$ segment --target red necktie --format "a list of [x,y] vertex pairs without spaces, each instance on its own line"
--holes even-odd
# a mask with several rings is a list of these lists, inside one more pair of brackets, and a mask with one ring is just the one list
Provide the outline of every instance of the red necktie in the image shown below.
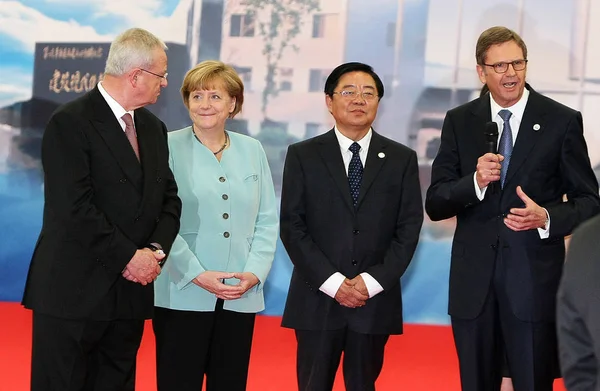
[[121,117],[126,125],[125,129],[125,133],[135,153],[138,160],[140,160],[139,155],[139,150],[136,132],[131,115],[128,112]]

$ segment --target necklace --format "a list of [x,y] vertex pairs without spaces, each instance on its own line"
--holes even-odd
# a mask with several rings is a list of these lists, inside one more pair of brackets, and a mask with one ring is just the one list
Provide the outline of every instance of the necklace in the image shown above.
[[[221,148],[215,152],[210,151],[215,155],[215,156],[222,152],[227,146],[229,142],[229,136],[227,131],[224,131],[225,135],[225,141]],[[200,140],[192,128],[192,131],[195,137],[200,144],[204,145],[201,140]]]

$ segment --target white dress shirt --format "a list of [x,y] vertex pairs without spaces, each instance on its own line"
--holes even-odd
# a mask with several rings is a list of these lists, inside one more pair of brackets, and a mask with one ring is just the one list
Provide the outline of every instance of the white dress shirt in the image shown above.
[[102,81],[97,84],[100,93],[104,98],[122,127],[123,131],[125,131],[126,125],[122,118],[123,114],[129,113],[131,116],[135,127],[134,111],[127,111],[106,91],[102,85]]
[[[346,278],[342,273],[336,272],[329,277],[318,289],[334,299],[335,295]],[[355,141],[346,137],[338,130],[336,125],[334,129],[339,145],[347,175],[350,161],[353,155],[349,148]],[[383,291],[383,287],[369,274],[364,272],[360,274],[367,288],[370,298],[371,298]],[[360,146],[359,155],[364,168],[366,165],[368,150],[372,136],[372,129],[370,129],[366,135],[360,140],[356,141]]]
[[[512,114],[509,120],[512,133],[513,146],[516,140],[529,96],[529,91],[525,88],[522,96],[517,103],[512,106],[506,108],[502,107],[495,101],[490,93],[491,118],[498,126],[499,133],[497,142],[499,143],[502,135],[504,122],[498,113],[504,109],[509,110]],[[545,228],[537,228],[541,239],[545,239],[549,237],[550,223],[548,211],[544,207],[548,220],[548,222]],[[487,189],[487,186],[482,189],[480,189],[476,179],[476,172],[473,177],[476,194],[479,200],[483,200]]]

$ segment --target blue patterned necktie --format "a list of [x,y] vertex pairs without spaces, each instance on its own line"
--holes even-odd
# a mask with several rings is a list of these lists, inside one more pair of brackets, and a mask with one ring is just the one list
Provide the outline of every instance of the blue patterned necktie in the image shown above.
[[512,114],[509,110],[504,109],[499,111],[499,115],[503,121],[503,129],[499,144],[498,154],[504,156],[504,160],[501,163],[501,171],[500,178],[501,186],[503,189],[511,157],[513,148],[513,139],[512,132],[509,120]]
[[354,206],[356,206],[358,200],[360,188],[362,180],[363,170],[363,165],[360,159],[359,152],[361,148],[358,143],[354,142],[349,148],[353,155],[350,161],[348,169],[348,177],[351,195],[353,200]]

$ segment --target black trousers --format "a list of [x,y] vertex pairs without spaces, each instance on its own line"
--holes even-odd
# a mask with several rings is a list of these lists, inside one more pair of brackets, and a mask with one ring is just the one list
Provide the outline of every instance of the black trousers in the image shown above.
[[336,374],[343,351],[344,354],[343,367],[344,381],[347,391],[375,391],[375,382],[383,367],[384,351],[389,335],[360,334],[344,328],[339,330],[325,330],[321,331],[305,330],[296,330],[296,336],[298,345],[297,354],[297,368],[298,386],[300,391],[332,391]]
[[218,299],[216,310],[210,312],[184,311],[155,307],[153,326],[156,340],[157,378],[157,391],[200,391],[206,376],[206,391],[244,391],[246,387],[255,319],[255,313],[241,313],[223,310],[223,301]]
[[144,320],[123,320],[103,321],[63,319],[33,312],[33,338],[31,384],[31,391],[135,391],[135,381],[136,358],[143,332]]
[[462,391],[499,391],[502,376],[510,374],[515,391],[552,391],[554,378],[557,377],[558,357],[556,338],[556,327],[554,322],[528,322],[518,319],[513,312],[505,288],[507,282],[505,277],[502,258],[497,256],[492,285],[482,311],[477,318],[468,320],[452,317],[452,326],[459,362]]

